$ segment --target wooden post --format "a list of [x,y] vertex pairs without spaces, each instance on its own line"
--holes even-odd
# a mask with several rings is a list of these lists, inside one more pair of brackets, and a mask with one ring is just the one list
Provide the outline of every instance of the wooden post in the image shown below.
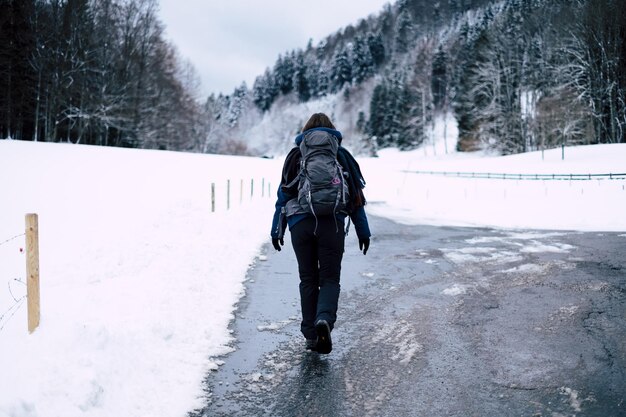
[[261,197],[264,197],[265,195],[265,178],[262,178],[261,193]]
[[230,179],[228,179],[227,182],[227,210],[231,209],[230,208]]
[[268,182],[268,197],[271,198],[271,183]]
[[250,197],[253,198],[254,194],[254,179],[251,179],[250,193]]
[[37,214],[26,214],[26,259],[27,281],[28,329],[30,334],[39,326],[40,320],[40,294],[39,271],[39,248],[38,225],[38,218]]
[[211,212],[215,212],[215,184],[213,183],[211,183]]

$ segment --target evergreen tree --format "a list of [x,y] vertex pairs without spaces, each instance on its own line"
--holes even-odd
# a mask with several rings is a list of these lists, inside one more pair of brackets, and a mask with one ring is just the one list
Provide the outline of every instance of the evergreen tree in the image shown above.
[[386,58],[385,52],[385,48],[381,32],[377,32],[376,34],[369,32],[367,36],[367,42],[371,56],[375,66],[379,66],[382,65]]
[[396,53],[402,54],[408,52],[414,38],[414,31],[413,20],[408,10],[403,10],[398,16],[396,24],[396,30],[394,38],[394,42],[395,48]]
[[430,30],[434,31],[442,25],[442,18],[441,3],[437,2],[433,4],[432,18],[431,21],[432,25],[432,29]]
[[300,101],[304,102],[308,101],[311,95],[309,82],[307,76],[307,68],[305,64],[304,55],[301,51],[296,56],[294,63],[294,70],[292,83],[294,89],[297,94]]
[[331,70],[332,90],[336,91],[342,88],[345,83],[350,83],[352,80],[352,68],[349,55],[347,50],[345,47],[341,47],[336,53],[333,59]]
[[447,57],[446,53],[443,49],[442,45],[440,45],[434,57],[432,64],[431,83],[431,87],[433,95],[433,103],[436,110],[443,110],[446,103],[448,83],[447,66]]
[[219,111],[217,108],[217,99],[214,94],[210,94],[205,103],[204,108],[204,112],[207,117],[205,124],[206,130],[206,135],[203,139],[203,147],[199,150],[203,153],[217,153],[217,135],[215,135],[215,131],[219,128],[219,124],[217,117]]
[[274,78],[276,86],[281,94],[286,94],[290,93],[293,89],[293,81],[294,63],[292,58],[290,55],[286,55],[282,58],[280,55],[274,67]]
[[396,146],[402,149],[411,149],[421,142],[423,129],[422,122],[422,106],[421,97],[416,91],[405,84],[401,73],[395,73],[374,88],[370,105],[370,118],[367,124],[367,132],[375,141],[378,147]]
[[278,93],[278,90],[274,82],[274,78],[269,69],[266,69],[264,74],[256,78],[253,87],[252,94],[254,103],[260,110],[265,111],[269,110]]
[[233,92],[232,97],[228,103],[228,109],[226,117],[227,122],[229,127],[235,127],[237,124],[242,113],[242,110],[248,97],[248,90],[247,86],[245,82],[243,82],[240,87],[236,88]]
[[387,109],[388,111],[387,89],[385,84],[381,83],[374,88],[370,104],[370,117],[367,126],[368,133],[375,140],[378,147],[386,147],[391,145],[390,137],[387,134]]
[[478,35],[474,35],[473,29],[468,26],[467,30],[463,32],[465,35],[461,42],[460,51],[458,58],[458,62],[455,66],[458,71],[455,81],[455,94],[453,98],[453,108],[456,118],[459,132],[459,136],[457,144],[457,150],[462,151],[470,151],[479,149],[479,139],[477,135],[477,117],[473,92],[474,84],[473,74],[475,70],[484,64],[482,51],[485,51],[488,47],[484,31],[480,31]]
[[374,62],[369,47],[365,38],[360,35],[356,37],[354,44],[352,72],[354,80],[357,84],[362,82],[374,74]]
[[367,120],[366,119],[365,114],[363,111],[359,111],[357,118],[356,128],[357,132],[362,133],[366,133],[367,124]]
[[402,116],[402,122],[398,137],[397,144],[400,149],[407,150],[413,149],[423,142],[425,138],[425,133],[429,119],[427,114],[428,108],[426,104],[428,100],[427,93],[424,89],[417,89],[410,86],[405,86],[403,90],[401,105],[400,109],[403,111]]
[[321,69],[317,67],[317,63],[310,58],[306,57],[304,61],[305,72],[304,72],[308,85],[309,94],[309,98],[314,98],[322,95],[326,92],[321,92],[320,81],[320,75]]
[[414,148],[423,141],[423,136],[425,117],[426,92],[424,88],[414,82],[410,83],[406,81],[406,75],[400,71],[392,75],[390,82],[390,89],[388,97],[388,105],[391,111],[388,117],[387,126],[393,145],[403,150],[408,150]]
[[450,8],[450,12],[455,18],[460,12],[461,14],[461,8],[460,1],[462,0],[448,0],[449,10]]
[[399,13],[407,13],[411,15],[412,4],[412,0],[397,0],[397,5]]
[[325,66],[321,66],[319,70],[317,78],[317,93],[316,93],[318,97],[324,96],[330,91],[331,87],[331,83],[330,70]]

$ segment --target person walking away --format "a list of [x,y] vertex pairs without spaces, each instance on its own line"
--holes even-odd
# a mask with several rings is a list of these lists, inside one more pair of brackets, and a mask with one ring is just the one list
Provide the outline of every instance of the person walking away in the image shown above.
[[[271,234],[273,247],[279,252],[284,244],[284,232],[288,224],[293,248],[297,259],[300,282],[299,286],[302,312],[301,331],[306,340],[306,349],[325,354],[332,352],[331,332],[336,322],[340,287],[340,276],[345,240],[351,221],[356,229],[360,250],[365,255],[369,248],[371,235],[366,214],[364,208],[366,201],[362,190],[365,184],[359,165],[351,154],[341,146],[342,136],[325,113],[316,113],[311,116],[295,139],[295,146],[286,157],[283,167],[281,181],[277,193],[276,209],[273,218]],[[345,226],[347,216],[349,226]]]

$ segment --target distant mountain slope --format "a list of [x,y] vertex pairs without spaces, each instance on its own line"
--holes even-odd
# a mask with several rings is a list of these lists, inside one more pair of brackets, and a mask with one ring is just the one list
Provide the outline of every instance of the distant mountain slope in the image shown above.
[[311,112],[320,111],[328,112],[356,150],[367,152],[390,146],[410,150],[430,140],[438,115],[451,114],[450,122],[458,125],[458,150],[492,149],[505,154],[576,144],[625,142],[626,125],[626,62],[620,54],[625,46],[626,4],[615,0],[585,1],[581,2],[533,0],[427,2],[416,0],[403,0],[384,8],[381,13],[339,30],[316,45],[285,53],[249,88],[243,84],[229,96],[210,96],[207,102],[209,130],[207,149],[217,152],[239,151],[253,153],[269,153],[283,150]]

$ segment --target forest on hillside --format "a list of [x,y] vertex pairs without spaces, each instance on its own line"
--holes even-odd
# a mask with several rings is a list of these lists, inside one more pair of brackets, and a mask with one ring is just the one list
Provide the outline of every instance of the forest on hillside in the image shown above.
[[[465,151],[488,148],[507,154],[565,145],[626,142],[626,2],[619,0],[440,0],[400,0],[316,43],[282,53],[250,87],[243,83],[227,95],[210,95],[206,100],[196,98],[197,80],[192,69],[177,56],[176,48],[163,40],[163,28],[156,16],[157,0],[0,0],[0,136],[21,139],[235,154],[264,153],[250,144],[250,132],[269,116],[278,125],[282,109],[326,99],[341,104],[340,125],[372,152],[383,147],[415,148],[430,138],[436,119],[447,118],[458,125],[458,150]],[[300,123],[286,120],[288,137],[296,133]]]
[[615,0],[580,1],[510,0],[498,2],[461,1],[433,2],[418,0],[402,0],[375,17],[362,21],[355,27],[348,27],[315,47],[291,52],[279,58],[273,68],[257,79],[251,93],[255,103],[265,111],[279,95],[294,94],[302,101],[327,94],[342,92],[348,100],[351,93],[373,78],[368,106],[359,112],[355,128],[363,138],[374,140],[377,147],[397,146],[402,149],[414,148],[426,140],[437,115],[452,113],[459,127],[458,149],[463,151],[491,148],[507,154],[565,145],[624,142],[626,123],[626,2]]
[[178,57],[175,47],[164,40],[164,25],[158,20],[158,0],[0,0],[0,137],[26,140],[79,143],[108,146],[194,150],[199,147],[194,141],[202,138],[205,115],[195,96],[198,82],[193,69]]

